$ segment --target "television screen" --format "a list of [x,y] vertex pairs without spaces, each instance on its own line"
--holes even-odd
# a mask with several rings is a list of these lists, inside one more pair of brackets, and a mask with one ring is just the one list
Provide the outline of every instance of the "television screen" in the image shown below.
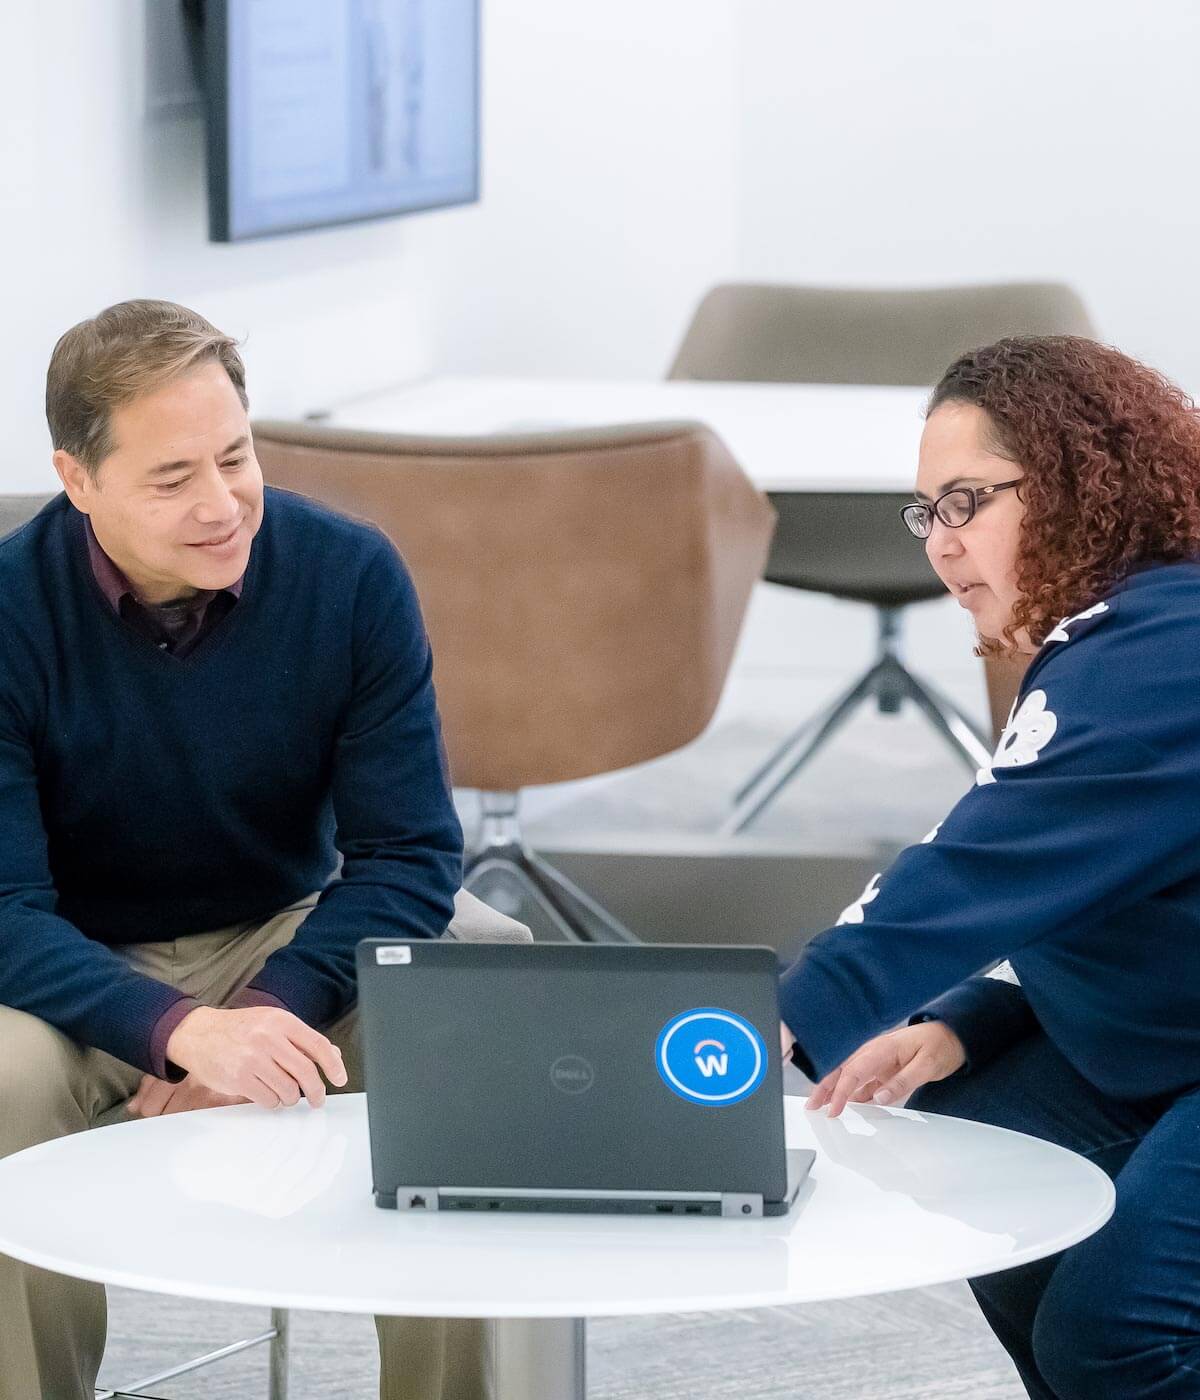
[[479,189],[479,0],[209,0],[203,9],[203,46],[208,125],[210,238],[231,241],[476,201]]

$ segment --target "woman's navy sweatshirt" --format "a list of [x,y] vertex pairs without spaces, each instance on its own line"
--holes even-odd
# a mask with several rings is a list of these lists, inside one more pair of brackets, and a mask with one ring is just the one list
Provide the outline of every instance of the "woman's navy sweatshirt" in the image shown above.
[[[959,1033],[974,1064],[1039,1024],[1064,1056],[1101,1091],[1122,1099],[1177,1092],[1200,1083],[1200,565],[1186,562],[1143,567],[1097,604],[1053,629],[1031,663],[993,760],[940,826],[875,879],[835,926],[814,939],[782,979],[781,1002],[785,1020],[817,1074],[825,1074],[868,1039],[913,1016],[937,1016]],[[1008,958],[1020,986],[975,975]]]
[[[150,1051],[152,1030],[183,993],[132,970],[112,945],[166,940],[264,918],[317,889],[324,894],[291,943],[272,954],[252,984],[316,1027],[333,1021],[355,998],[354,944],[363,936],[437,936],[450,920],[461,873],[462,837],[445,776],[431,675],[430,651],[411,579],[381,532],[270,488],[237,605],[181,660],[120,620],[103,595],[90,567],[82,516],[61,496],[0,545],[0,1003],[40,1016],[78,1041],[160,1074]],[[341,852],[341,878],[330,881]]]

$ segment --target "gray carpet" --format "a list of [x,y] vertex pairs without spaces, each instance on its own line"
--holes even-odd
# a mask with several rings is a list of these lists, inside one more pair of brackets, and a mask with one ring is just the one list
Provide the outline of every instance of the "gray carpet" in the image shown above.
[[[687,1314],[596,1320],[589,1327],[589,1400],[911,1400],[1019,1400],[1025,1394],[1005,1356],[984,1326],[965,1285],[951,1285],[872,1299],[721,1314]],[[110,1345],[103,1374],[112,1381],[128,1380],[265,1326],[263,1310],[186,1302],[112,1289],[110,1299]],[[373,1326],[369,1319],[325,1314],[298,1314],[294,1316],[290,1400],[367,1400],[376,1393],[377,1369]],[[261,1349],[156,1388],[154,1394],[176,1400],[243,1400],[266,1396],[266,1356]]]

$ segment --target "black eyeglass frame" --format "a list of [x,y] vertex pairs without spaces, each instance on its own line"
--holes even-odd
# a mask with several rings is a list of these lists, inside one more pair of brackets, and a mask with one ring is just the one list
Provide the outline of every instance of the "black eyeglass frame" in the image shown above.
[[[927,505],[921,502],[910,502],[900,509],[900,516],[906,528],[915,538],[928,539],[932,531],[933,515],[951,529],[962,528],[973,519],[978,509],[980,498],[988,497],[1000,491],[1020,486],[1022,478],[978,488],[964,487],[951,488]],[[965,519],[955,522],[948,520],[938,508],[951,495],[966,495],[969,505]],[[907,514],[914,509],[924,512],[925,529],[921,531],[914,529]]]

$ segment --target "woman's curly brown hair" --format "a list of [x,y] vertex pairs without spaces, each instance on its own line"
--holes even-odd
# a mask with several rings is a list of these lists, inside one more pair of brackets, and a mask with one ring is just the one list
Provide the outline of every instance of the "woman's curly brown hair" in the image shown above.
[[961,356],[948,368],[931,396],[926,416],[948,401],[972,404],[984,410],[990,422],[991,448],[1023,468],[1024,480],[1018,491],[1026,506],[1019,537],[1016,578],[1021,597],[1000,640],[982,639],[981,653],[1013,650],[1015,634],[1024,629],[1038,646],[1057,621],[1090,607],[1144,561],[1178,561],[1200,555],[1200,416],[1188,396],[1159,373],[1108,346],[1077,336],[1010,337]]

